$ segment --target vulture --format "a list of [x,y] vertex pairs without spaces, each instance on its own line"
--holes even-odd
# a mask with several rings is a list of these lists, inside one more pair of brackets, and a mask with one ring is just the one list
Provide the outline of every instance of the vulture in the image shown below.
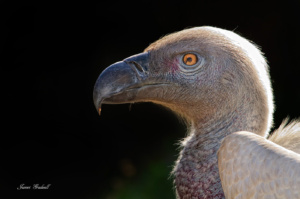
[[218,28],[205,26],[187,29],[167,35],[148,46],[142,53],[131,56],[106,68],[99,76],[95,84],[93,94],[94,103],[100,115],[102,104],[116,104],[142,102],[152,102],[167,107],[185,120],[189,130],[187,137],[181,142],[182,148],[172,173],[174,177],[174,183],[177,198],[183,199],[218,198],[236,199],[249,198],[300,198],[300,123],[296,120],[289,122],[285,119],[280,127],[271,134],[269,132],[272,125],[272,116],[274,109],[273,98],[267,62],[261,52],[255,44],[233,32]]

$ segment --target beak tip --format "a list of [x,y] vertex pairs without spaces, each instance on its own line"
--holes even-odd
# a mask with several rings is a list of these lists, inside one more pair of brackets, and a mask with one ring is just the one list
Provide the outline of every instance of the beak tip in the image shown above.
[[101,108],[102,102],[102,98],[99,99],[99,97],[98,93],[94,91],[94,99],[93,99],[95,107],[100,117],[101,113]]

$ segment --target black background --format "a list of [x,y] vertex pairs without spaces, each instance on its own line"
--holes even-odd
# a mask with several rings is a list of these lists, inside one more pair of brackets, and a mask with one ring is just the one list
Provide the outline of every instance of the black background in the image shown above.
[[[30,2],[17,3],[12,1],[0,1],[0,14],[1,88],[0,181],[0,198],[152,198],[149,193],[147,197],[140,195],[138,190],[144,187],[151,187],[146,192],[152,193],[157,192],[155,198],[168,198],[170,193],[173,198],[172,180],[168,177],[178,153],[177,141],[184,137],[186,128],[173,114],[161,107],[149,103],[132,105],[104,105],[101,117],[97,114],[92,101],[93,86],[100,72],[110,64],[142,51],[152,42],[169,33],[189,27],[209,25],[232,30],[253,41],[260,46],[269,62],[275,98],[276,110],[274,118],[276,128],[287,115],[293,118],[300,116],[299,67],[300,24],[299,1],[272,2],[238,1],[174,1],[141,1],[132,3],[128,1],[115,1],[92,3],[72,1],[72,3]],[[48,190],[16,190],[19,185],[52,184]],[[154,168],[166,168],[157,174],[159,180],[153,181],[144,176]],[[124,197],[117,193],[130,187],[138,194]],[[171,190],[163,190],[164,185]]]

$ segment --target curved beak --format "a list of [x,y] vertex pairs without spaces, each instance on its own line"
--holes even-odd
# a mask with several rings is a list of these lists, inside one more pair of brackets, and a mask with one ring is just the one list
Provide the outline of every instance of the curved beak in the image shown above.
[[144,53],[141,53],[130,57],[120,62],[113,64],[107,68],[101,73],[96,82],[94,87],[93,96],[94,104],[100,115],[101,112],[101,106],[103,103],[110,104],[131,103],[134,100],[139,88],[145,85],[145,81],[148,77],[149,59],[149,53],[148,52]]

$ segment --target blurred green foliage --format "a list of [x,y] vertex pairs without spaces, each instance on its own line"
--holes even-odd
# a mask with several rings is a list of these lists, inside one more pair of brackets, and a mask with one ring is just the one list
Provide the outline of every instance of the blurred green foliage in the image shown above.
[[134,179],[125,180],[119,179],[114,182],[115,183],[114,190],[110,193],[103,198],[105,199],[150,199],[157,198],[155,199],[175,198],[175,193],[173,187],[172,178],[170,177],[171,167],[169,167],[162,162],[154,162],[147,166],[140,176]]

